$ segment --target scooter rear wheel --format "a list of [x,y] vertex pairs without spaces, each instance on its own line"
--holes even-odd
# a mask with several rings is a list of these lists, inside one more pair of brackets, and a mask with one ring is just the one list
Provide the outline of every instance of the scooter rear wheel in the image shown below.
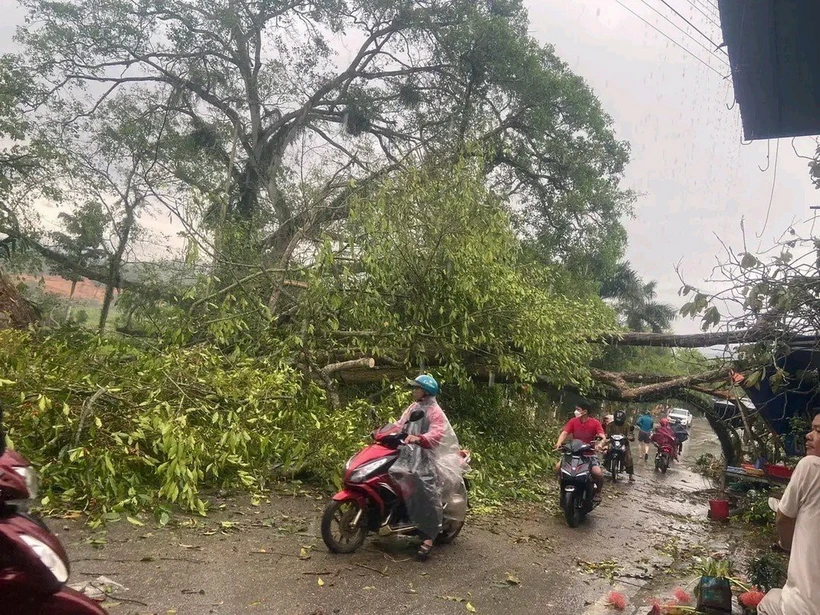
[[[330,551],[336,553],[352,553],[362,545],[368,533],[364,517],[364,513],[358,503],[352,500],[338,501],[334,500],[327,505],[323,514],[321,524],[321,532],[323,540]],[[354,526],[353,521],[359,516],[358,525]],[[362,515],[358,515],[361,510]]]
[[458,536],[464,525],[464,520],[459,521],[455,520],[449,520],[445,519],[442,525],[442,531],[436,538],[434,542],[438,545],[443,544],[448,544],[454,541],[457,536]]
[[447,518],[447,514],[445,510],[445,518],[443,519],[442,530],[434,541],[436,545],[443,544],[448,544],[455,540],[464,526],[466,517],[466,511],[469,507],[468,487],[465,481],[459,494],[464,500],[463,510],[465,511],[465,516],[459,516],[459,518]]

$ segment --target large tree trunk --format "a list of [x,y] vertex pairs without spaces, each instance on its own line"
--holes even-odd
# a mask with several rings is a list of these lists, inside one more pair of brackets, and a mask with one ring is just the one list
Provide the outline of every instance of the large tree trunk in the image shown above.
[[135,192],[133,196],[133,200],[129,200],[127,191],[123,203],[125,211],[125,216],[121,225],[118,230],[118,243],[116,249],[109,259],[108,276],[99,324],[99,333],[104,332],[115,289],[121,286],[121,272],[123,257],[128,245],[135,221],[135,211],[141,202],[143,197]]
[[699,410],[702,411],[710,426],[717,436],[721,446],[722,453],[727,465],[734,465],[735,461],[741,456],[741,448],[739,439],[734,429],[729,425],[720,419],[715,413],[712,405],[701,396],[691,390],[683,389],[675,393],[674,397],[693,406]]
[[70,320],[73,308],[73,297],[76,289],[77,281],[76,279],[71,280],[71,285],[68,304],[67,306],[65,319],[67,323]]
[[790,336],[782,332],[762,327],[758,329],[754,327],[746,330],[726,332],[714,332],[698,334],[678,334],[635,332],[618,332],[592,336],[588,339],[590,343],[627,346],[671,347],[686,348],[698,348],[734,344],[748,344],[760,341],[782,338],[787,341],[794,342],[818,341],[818,336],[810,335],[798,335]]
[[113,282],[106,285],[104,297],[102,305],[99,323],[99,329],[100,333],[104,332],[110,310],[110,307],[113,300],[114,289],[115,287]]

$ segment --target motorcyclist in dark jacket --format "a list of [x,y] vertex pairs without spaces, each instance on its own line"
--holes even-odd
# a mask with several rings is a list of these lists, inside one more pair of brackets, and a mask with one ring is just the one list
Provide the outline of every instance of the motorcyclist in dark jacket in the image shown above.
[[682,423],[680,419],[675,419],[672,423],[671,428],[675,435],[677,439],[678,445],[678,453],[682,453],[683,447],[683,443],[687,440],[689,436],[688,431]]
[[624,410],[619,410],[614,413],[613,421],[606,426],[606,433],[607,437],[614,435],[621,435],[628,438],[625,443],[626,449],[624,461],[626,470],[629,477],[629,482],[635,482],[633,460],[629,443],[635,439],[634,433],[635,425],[626,425],[626,414]]

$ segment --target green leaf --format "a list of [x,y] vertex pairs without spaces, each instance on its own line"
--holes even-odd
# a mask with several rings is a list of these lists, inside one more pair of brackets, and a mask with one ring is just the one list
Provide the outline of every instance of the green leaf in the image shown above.
[[747,376],[744,382],[744,387],[756,387],[763,375],[763,370],[761,369],[753,372]]
[[740,262],[740,266],[745,269],[749,269],[754,267],[758,265],[759,263],[758,259],[750,253],[744,253]]

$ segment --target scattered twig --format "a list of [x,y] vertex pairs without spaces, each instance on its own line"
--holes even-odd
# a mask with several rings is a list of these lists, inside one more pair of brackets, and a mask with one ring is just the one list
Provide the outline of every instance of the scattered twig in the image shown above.
[[138,600],[127,598],[121,597],[114,594],[105,594],[108,599],[124,602],[136,604],[147,607],[150,606],[146,603]]
[[298,558],[299,556],[295,554],[289,553],[278,552],[266,550],[264,551],[250,551],[249,554],[269,555],[273,555],[289,557],[294,557]]
[[394,563],[401,563],[409,561],[414,558],[408,557],[404,559],[398,560],[390,556],[386,553],[382,552],[383,556],[387,559],[388,559]]
[[388,576],[387,573],[387,568],[386,566],[384,570],[380,570],[376,568],[369,566],[365,564],[357,563],[353,564],[358,567],[370,570],[378,573],[382,576]]
[[93,406],[93,405],[106,390],[104,387],[100,387],[94,394],[83,403],[82,411],[79,420],[77,431],[75,435],[74,442],[75,447],[79,446],[79,444],[85,422]]

